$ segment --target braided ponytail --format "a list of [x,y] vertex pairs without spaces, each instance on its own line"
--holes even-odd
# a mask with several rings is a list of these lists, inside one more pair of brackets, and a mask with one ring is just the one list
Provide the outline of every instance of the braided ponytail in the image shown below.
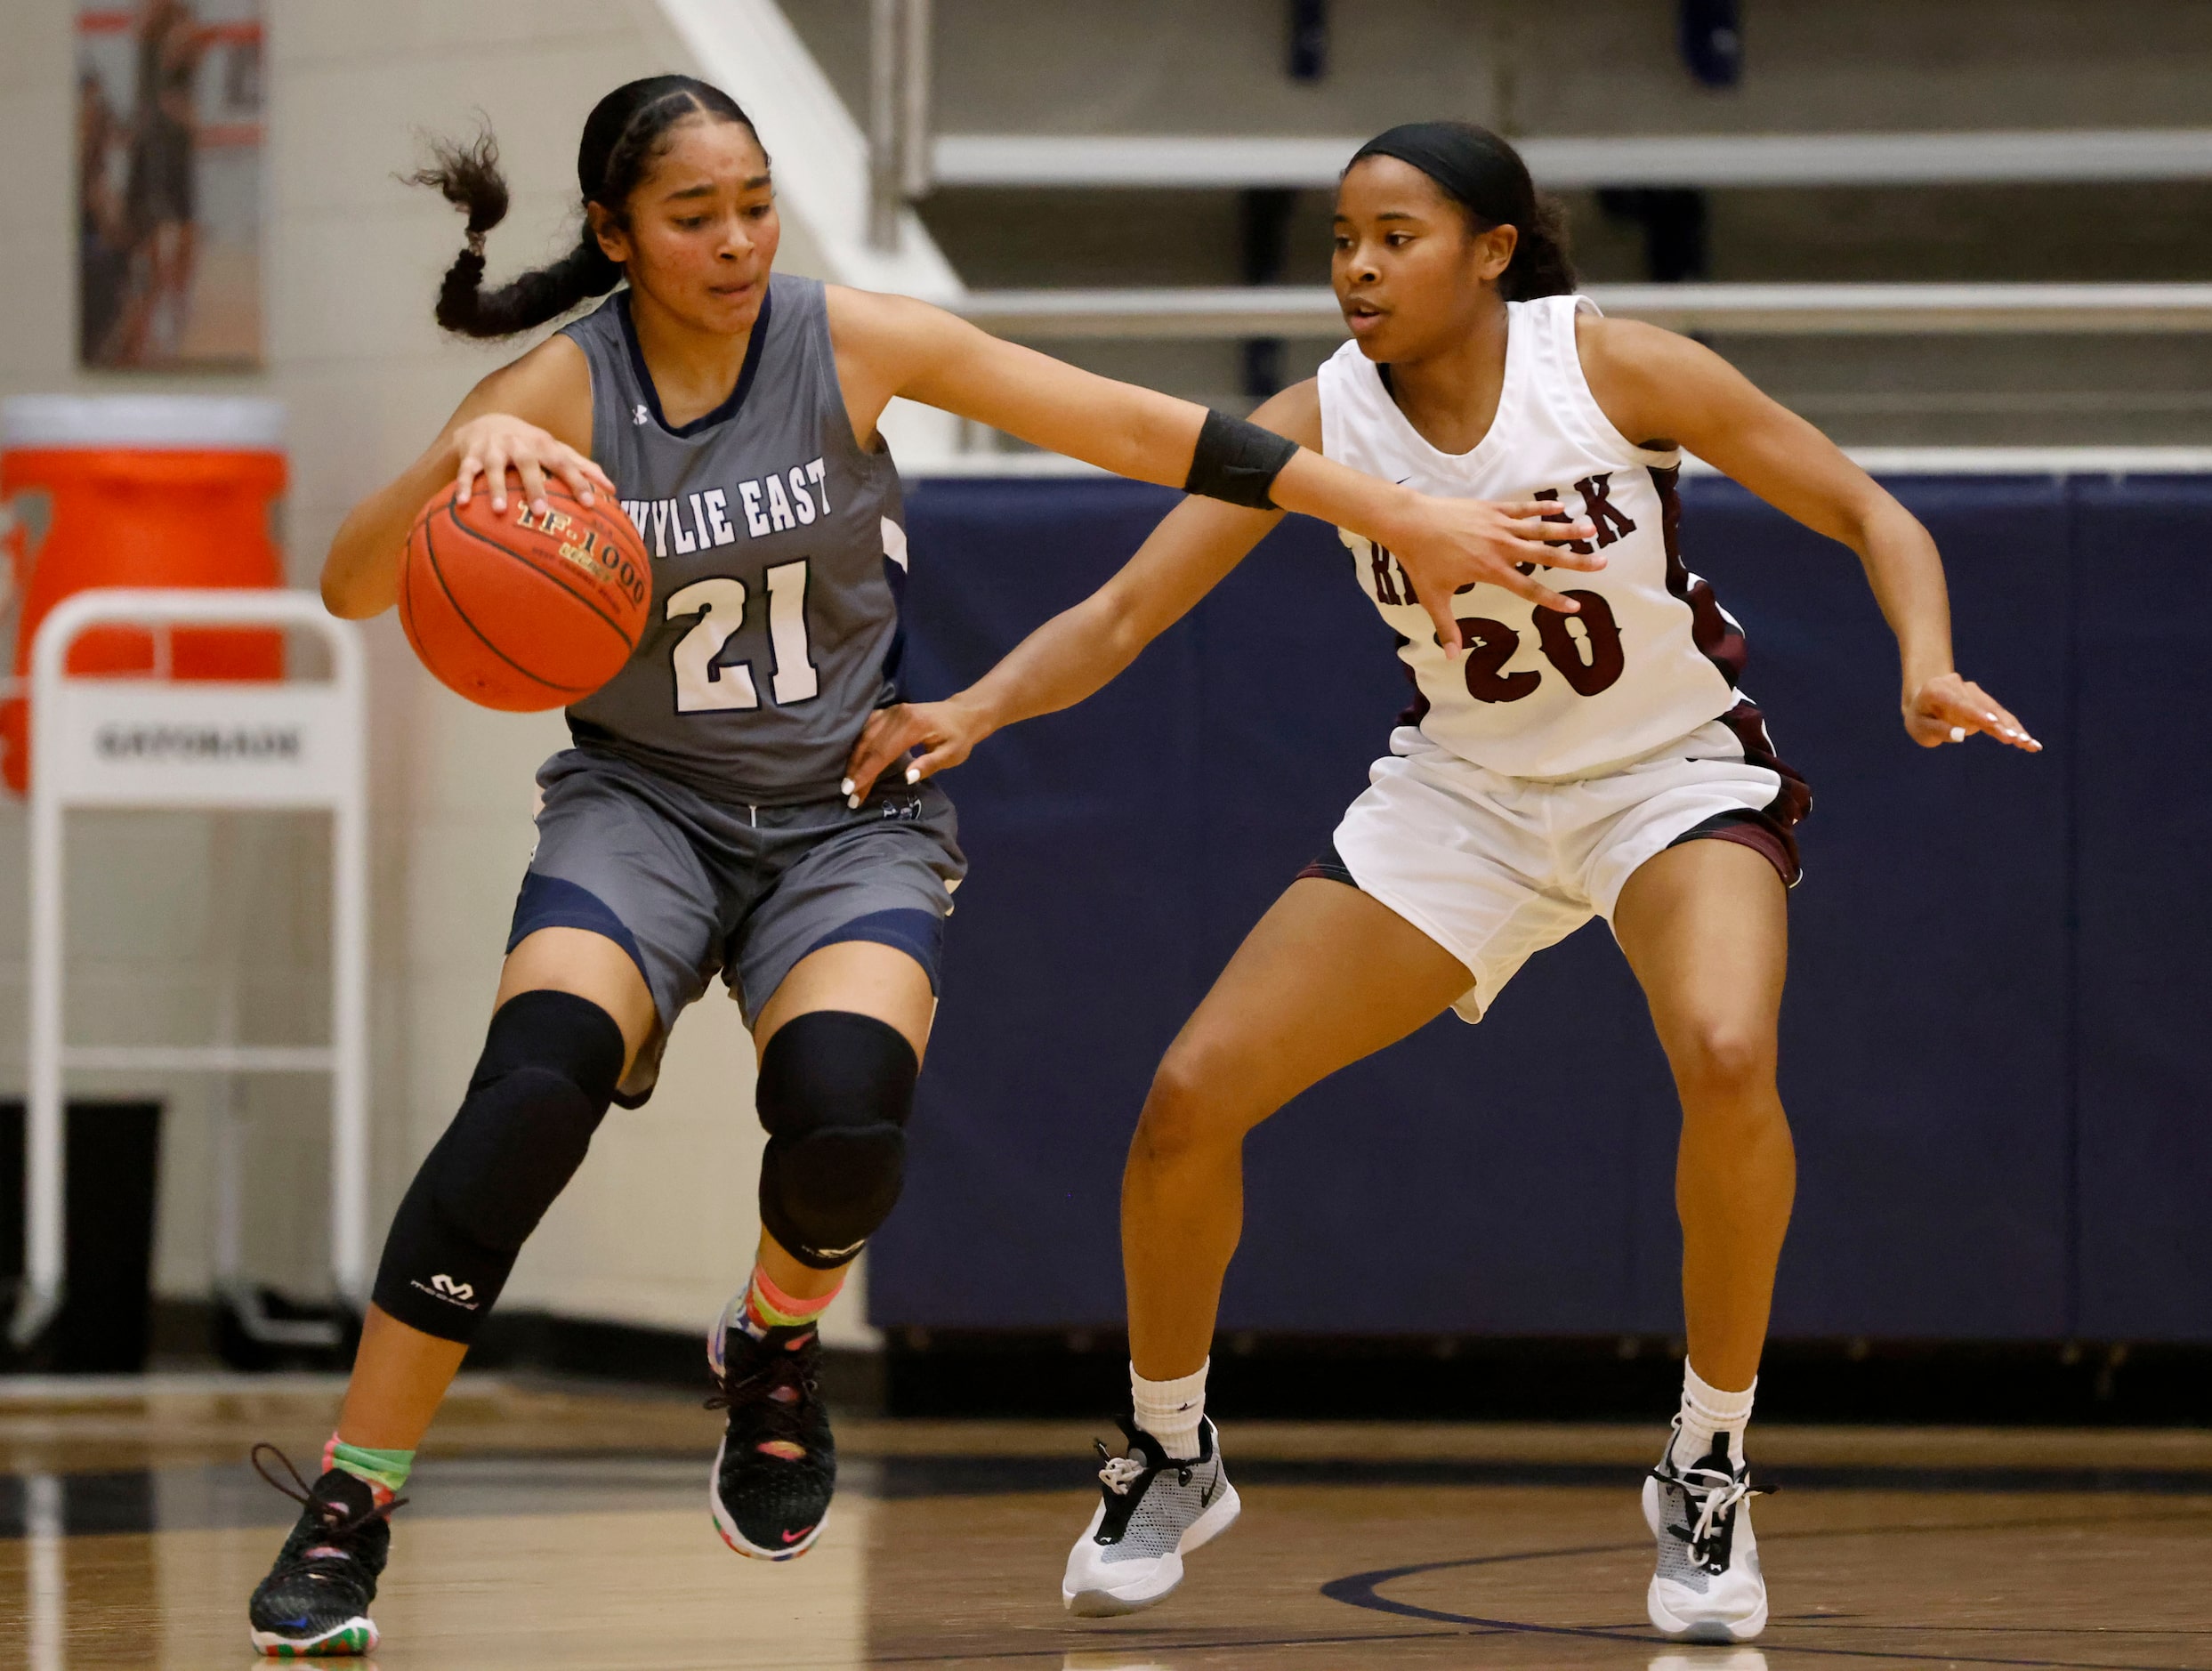
[[576,247],[556,262],[526,272],[503,287],[484,290],[486,237],[506,217],[511,195],[500,169],[496,141],[488,128],[468,143],[432,140],[431,163],[408,178],[410,183],[433,188],[465,214],[466,246],[443,277],[435,310],[437,323],[448,332],[476,338],[495,338],[515,335],[562,315],[591,297],[607,294],[620,281],[623,270],[602,253],[587,221]]
[[[406,178],[408,183],[433,188],[465,215],[465,246],[443,276],[435,309],[436,322],[448,332],[482,340],[513,335],[561,317],[593,297],[607,295],[624,280],[624,266],[605,255],[586,212],[577,243],[567,254],[493,290],[484,289],[486,240],[508,213],[511,194],[500,169],[496,141],[487,126],[469,143],[432,139],[429,164]],[[586,120],[577,172],[584,204],[598,204],[618,226],[626,226],[627,199],[666,149],[671,130],[691,116],[753,125],[740,107],[721,90],[687,77],[664,76],[627,83],[601,100]]]

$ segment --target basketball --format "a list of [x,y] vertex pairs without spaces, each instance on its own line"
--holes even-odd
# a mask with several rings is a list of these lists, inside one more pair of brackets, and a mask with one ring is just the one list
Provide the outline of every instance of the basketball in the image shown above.
[[559,480],[548,480],[543,516],[527,505],[495,513],[488,488],[480,485],[467,503],[457,503],[453,485],[442,486],[422,508],[410,533],[399,601],[402,627],[420,660],[447,688],[483,706],[518,713],[561,707],[590,695],[619,671],[644,629],[650,600],[650,562],[636,532],[618,508],[607,501],[585,506]]

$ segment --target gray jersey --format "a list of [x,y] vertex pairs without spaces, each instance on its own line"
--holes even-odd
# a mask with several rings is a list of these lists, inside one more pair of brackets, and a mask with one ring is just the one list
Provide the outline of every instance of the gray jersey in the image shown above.
[[722,408],[679,429],[666,423],[630,323],[626,290],[564,329],[585,353],[593,382],[593,456],[612,480],[652,561],[653,591],[649,624],[635,651],[612,682],[568,712],[579,747],[618,755],[717,800],[771,805],[834,796],[851,747],[872,709],[895,698],[892,662],[900,642],[897,589],[906,559],[899,479],[888,449],[868,453],[856,443],[835,368],[822,284],[813,279],[774,274],[734,392]]

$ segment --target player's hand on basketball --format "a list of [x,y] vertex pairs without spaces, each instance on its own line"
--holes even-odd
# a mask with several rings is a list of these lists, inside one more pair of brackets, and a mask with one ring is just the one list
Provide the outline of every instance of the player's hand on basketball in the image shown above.
[[1903,714],[1909,736],[1925,748],[1961,742],[1974,733],[1985,734],[2004,744],[2030,752],[2041,752],[2042,745],[2027,732],[2019,721],[1973,682],[1952,671],[1929,679],[1908,693]]
[[1586,520],[1569,517],[1552,501],[1489,502],[1422,496],[1391,549],[1436,626],[1437,638],[1449,657],[1457,657],[1463,646],[1453,599],[1480,583],[1497,585],[1538,606],[1572,614],[1579,606],[1535,578],[1531,570],[1545,568],[1592,571],[1606,566],[1602,553],[1574,552],[1567,542],[1594,540],[1594,529]]
[[857,807],[884,771],[897,766],[917,747],[925,752],[902,768],[905,783],[916,784],[938,771],[961,764],[995,727],[957,697],[935,703],[901,704],[876,710],[870,717],[849,758],[848,775],[840,787],[850,805]]
[[541,429],[509,414],[489,414],[464,422],[453,432],[452,444],[457,455],[456,502],[466,505],[476,490],[479,477],[496,513],[506,511],[510,469],[520,478],[521,503],[541,514],[549,508],[545,496],[547,477],[558,477],[581,504],[591,505],[599,493],[615,498],[615,486],[594,461]]

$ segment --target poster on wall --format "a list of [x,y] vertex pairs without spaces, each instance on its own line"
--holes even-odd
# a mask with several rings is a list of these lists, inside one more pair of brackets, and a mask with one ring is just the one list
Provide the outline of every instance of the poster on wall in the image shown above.
[[257,367],[262,359],[262,27],[261,0],[139,0],[137,4],[78,0],[77,13],[79,357],[86,367],[185,369]]

